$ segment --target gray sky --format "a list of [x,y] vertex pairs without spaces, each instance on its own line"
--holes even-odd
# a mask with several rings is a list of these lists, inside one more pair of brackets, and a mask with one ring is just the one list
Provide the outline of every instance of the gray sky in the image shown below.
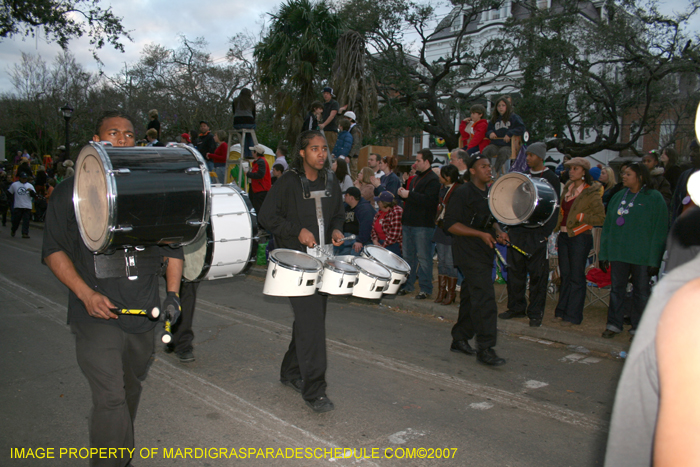
[[[263,17],[269,18],[266,13],[274,11],[281,1],[277,0],[217,0],[120,0],[111,3],[115,14],[123,18],[123,25],[130,31],[134,42],[124,42],[126,54],[121,53],[109,47],[103,48],[99,53],[106,74],[111,75],[119,71],[125,63],[136,62],[144,45],[154,42],[171,48],[178,43],[178,35],[183,34],[190,38],[203,37],[208,43],[213,59],[222,59],[228,50],[227,39],[235,34],[247,31],[257,35],[263,24]],[[56,45],[47,43],[44,37],[37,39],[16,37],[0,41],[0,92],[13,91],[8,74],[12,66],[21,60],[21,53],[40,54],[44,60],[50,63],[61,49]],[[68,48],[88,71],[97,71],[98,67],[90,55],[88,39],[72,40]],[[688,4],[687,0],[665,0],[660,3],[666,8],[677,10],[682,9]],[[696,14],[692,26],[693,31],[700,31],[700,14]],[[111,4],[103,0],[102,5]]]

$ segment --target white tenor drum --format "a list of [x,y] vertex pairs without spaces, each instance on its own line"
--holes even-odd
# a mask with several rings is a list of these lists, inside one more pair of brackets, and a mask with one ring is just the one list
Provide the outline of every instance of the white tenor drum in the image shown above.
[[334,258],[325,260],[323,267],[323,274],[318,288],[319,292],[335,295],[348,295],[352,294],[355,285],[358,279],[359,271],[356,267],[349,263]]
[[363,256],[377,262],[390,271],[391,275],[391,280],[384,293],[393,295],[398,293],[400,286],[407,280],[411,270],[410,265],[398,255],[382,247],[374,245],[366,245],[363,249]]
[[183,276],[187,281],[211,280],[231,277],[245,272],[250,266],[257,252],[257,218],[247,194],[235,185],[211,185],[211,216],[205,234],[190,245],[183,247],[185,257]]
[[263,289],[263,294],[273,296],[295,297],[313,295],[316,291],[319,278],[323,269],[323,262],[305,253],[288,249],[277,249],[270,252],[268,269]]
[[359,278],[353,289],[353,296],[370,299],[377,299],[381,298],[387,287],[391,279],[391,272],[386,268],[380,264],[370,259],[361,257],[355,257],[353,264],[359,271]]

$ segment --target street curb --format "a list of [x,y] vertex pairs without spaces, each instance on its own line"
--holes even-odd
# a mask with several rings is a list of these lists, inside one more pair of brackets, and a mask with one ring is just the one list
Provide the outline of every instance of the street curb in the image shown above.
[[[569,346],[580,346],[590,350],[606,353],[616,353],[629,350],[629,343],[616,342],[567,331],[549,326],[543,322],[541,327],[533,328],[526,322],[498,319],[498,330],[505,333],[560,343]],[[359,299],[354,297],[342,297],[338,296],[334,299],[350,301],[354,304],[367,306],[378,305],[391,308],[393,310],[409,311],[434,318],[456,322],[458,315],[458,309],[455,305],[445,306],[434,303],[432,299],[420,300],[397,296],[383,299],[379,301]],[[248,271],[250,275],[263,278],[266,276],[266,266],[253,265]]]

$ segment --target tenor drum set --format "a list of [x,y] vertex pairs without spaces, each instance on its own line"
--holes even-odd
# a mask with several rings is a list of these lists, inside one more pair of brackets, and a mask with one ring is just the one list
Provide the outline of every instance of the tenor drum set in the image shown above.
[[272,296],[308,296],[317,292],[330,295],[349,295],[369,299],[379,299],[386,295],[393,295],[397,293],[401,285],[407,280],[410,273],[410,267],[401,257],[386,249],[375,245],[366,245],[361,256],[342,255],[321,259],[296,250],[278,249],[271,252],[263,293]]

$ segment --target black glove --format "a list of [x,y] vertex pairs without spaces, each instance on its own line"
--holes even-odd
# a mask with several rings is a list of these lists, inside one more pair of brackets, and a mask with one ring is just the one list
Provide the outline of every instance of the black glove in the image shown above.
[[180,300],[178,295],[176,292],[172,292],[168,291],[166,297],[163,302],[163,306],[162,308],[165,314],[165,319],[170,321],[171,325],[174,325],[178,320],[180,316],[181,312]]

